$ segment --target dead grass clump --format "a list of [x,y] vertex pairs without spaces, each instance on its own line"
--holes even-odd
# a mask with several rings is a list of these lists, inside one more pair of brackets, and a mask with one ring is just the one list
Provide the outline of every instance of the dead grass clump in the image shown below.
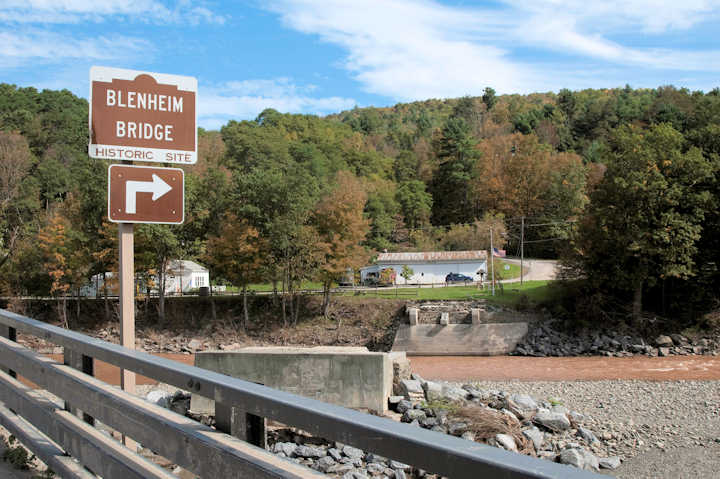
[[521,424],[515,419],[498,411],[474,405],[469,405],[461,409],[454,411],[451,415],[453,419],[461,421],[468,425],[467,430],[475,434],[476,441],[481,440],[485,442],[499,434],[506,434],[512,436],[520,453],[528,455],[535,455],[533,444],[523,435],[521,428]]

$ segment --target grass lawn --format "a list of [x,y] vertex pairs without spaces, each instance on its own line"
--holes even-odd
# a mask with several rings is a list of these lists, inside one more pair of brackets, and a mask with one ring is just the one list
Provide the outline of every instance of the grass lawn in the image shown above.
[[390,299],[398,298],[405,299],[432,300],[473,300],[484,299],[491,303],[510,307],[517,306],[524,296],[530,301],[536,303],[548,299],[552,293],[550,285],[551,281],[526,281],[521,285],[517,283],[503,284],[502,290],[497,285],[494,297],[489,287],[481,291],[475,286],[461,286],[426,288],[380,288],[358,293],[347,293],[347,295],[358,295]]
[[[272,283],[266,283],[264,284],[253,284],[249,285],[248,289],[252,291],[265,292],[272,291],[273,287]],[[306,281],[302,283],[301,288],[303,290],[322,290],[322,283]],[[280,288],[282,284],[278,283],[278,288]],[[332,287],[336,287],[338,285],[334,284]],[[237,288],[232,288],[239,290]]]

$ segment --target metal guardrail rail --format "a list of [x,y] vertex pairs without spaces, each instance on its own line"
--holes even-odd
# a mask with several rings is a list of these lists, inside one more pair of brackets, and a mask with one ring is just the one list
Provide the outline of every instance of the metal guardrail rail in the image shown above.
[[[454,479],[499,478],[597,478],[606,476],[522,455],[296,395],[126,348],[0,309],[0,351],[0,364],[6,372],[0,374],[0,419],[4,425],[15,423],[40,430],[25,435],[26,445],[65,477],[87,477],[83,471],[73,472],[70,462],[65,469],[56,449],[42,450],[43,441],[33,441],[31,436],[46,436],[89,469],[106,478],[151,477],[174,477],[133,453],[88,424],[95,418],[195,474],[206,478],[259,477],[325,477],[291,461],[276,456],[247,442],[220,432],[126,393],[72,367],[41,356],[14,342],[17,332],[33,335],[61,346],[82,360],[73,359],[75,366],[90,372],[93,358],[213,399],[221,409],[238,408],[252,417],[267,418],[302,429],[316,436],[344,443]],[[85,413],[85,421],[65,410],[39,392],[22,385],[13,376],[16,372],[68,403]],[[23,418],[14,417],[10,410]]]

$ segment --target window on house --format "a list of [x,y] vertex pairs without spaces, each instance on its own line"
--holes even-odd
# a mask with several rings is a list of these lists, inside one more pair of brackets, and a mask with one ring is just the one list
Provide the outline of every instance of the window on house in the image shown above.
[[196,283],[196,287],[201,287],[205,286],[205,282],[204,279],[206,279],[202,276],[199,276],[195,278]]

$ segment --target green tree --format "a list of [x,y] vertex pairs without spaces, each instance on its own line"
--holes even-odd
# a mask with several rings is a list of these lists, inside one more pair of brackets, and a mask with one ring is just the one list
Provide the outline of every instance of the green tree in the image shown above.
[[426,186],[423,182],[416,180],[412,180],[401,183],[398,188],[396,195],[397,202],[399,203],[401,212],[404,218],[405,224],[410,228],[417,228],[428,224],[433,202],[432,196],[426,192]]
[[621,128],[612,141],[613,152],[608,161],[606,174],[592,193],[587,215],[580,224],[576,244],[576,268],[598,288],[613,291],[621,296],[630,294],[633,316],[637,317],[641,314],[643,290],[664,278],[687,278],[694,275],[696,271],[693,259],[702,230],[702,224],[710,195],[704,186],[713,173],[712,164],[704,159],[700,151],[694,148],[684,151],[683,136],[669,125],[661,124],[644,133],[632,128]]
[[494,89],[490,87],[485,87],[482,97],[482,100],[486,107],[486,110],[490,112],[497,102],[496,93]]
[[410,267],[407,265],[403,265],[400,276],[404,278],[405,282],[405,284],[408,284],[410,279],[414,274],[414,270]]

